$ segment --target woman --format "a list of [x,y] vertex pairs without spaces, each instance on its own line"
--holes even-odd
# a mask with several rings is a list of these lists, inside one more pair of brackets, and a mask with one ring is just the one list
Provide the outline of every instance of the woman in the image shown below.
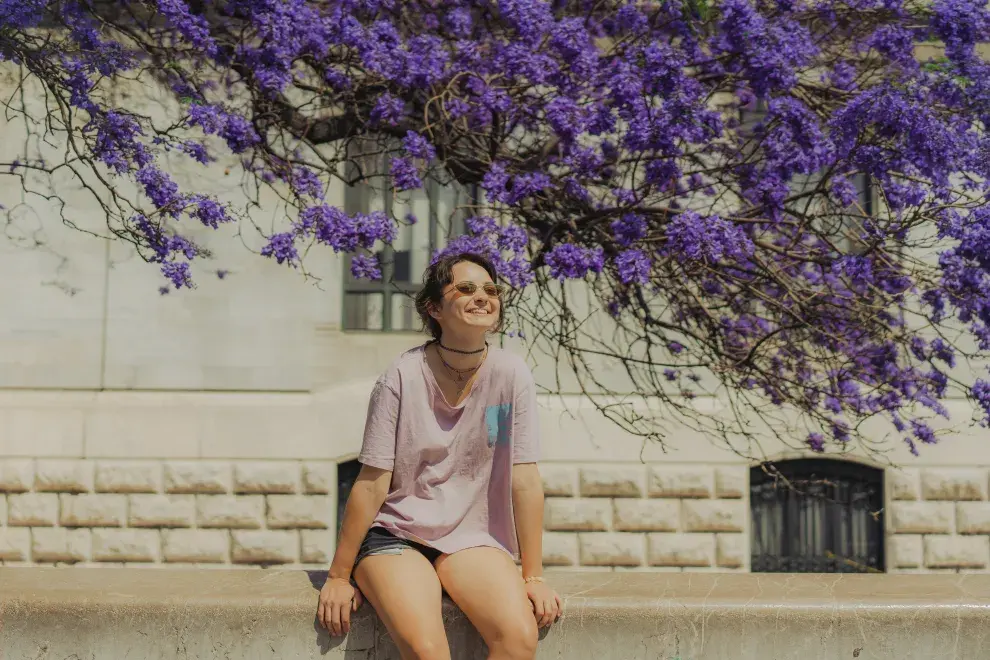
[[[525,362],[511,353],[488,345],[485,337],[502,325],[502,289],[491,261],[472,253],[444,257],[428,268],[415,306],[434,339],[401,355],[378,380],[372,392],[361,453],[362,468],[348,498],[336,552],[320,596],[318,619],[334,636],[348,632],[350,613],[358,608],[364,594],[384,622],[404,659],[450,659],[441,613],[441,594],[445,590],[482,635],[494,660],[532,659],[535,655],[539,627],[548,626],[561,615],[561,599],[542,579],[543,486],[536,464],[539,454],[535,386]],[[519,554],[521,573],[512,558]]]

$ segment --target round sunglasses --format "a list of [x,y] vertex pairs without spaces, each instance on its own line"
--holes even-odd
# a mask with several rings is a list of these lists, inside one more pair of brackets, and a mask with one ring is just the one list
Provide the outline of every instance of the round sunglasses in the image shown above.
[[[489,297],[495,297],[500,298],[504,296],[508,289],[503,285],[490,282],[480,286]],[[475,282],[469,281],[462,281],[452,285],[455,290],[464,295],[474,295],[479,287]]]

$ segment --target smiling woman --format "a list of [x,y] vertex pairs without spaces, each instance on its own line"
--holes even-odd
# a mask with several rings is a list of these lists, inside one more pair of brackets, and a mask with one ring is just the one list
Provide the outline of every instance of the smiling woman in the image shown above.
[[[335,556],[321,593],[318,618],[333,634],[347,633],[351,613],[366,595],[395,640],[404,658],[450,658],[441,613],[441,594],[445,590],[478,629],[496,659],[534,658],[538,628],[554,622],[562,611],[559,597],[542,579],[542,484],[536,464],[539,448],[534,379],[525,363],[513,353],[489,345],[485,337],[501,327],[504,289],[491,262],[475,253],[443,255],[425,271],[423,288],[416,297],[416,308],[432,340],[399,356],[377,382],[372,393],[359,461],[363,465],[348,499]],[[522,576],[514,563],[515,556],[521,560]]]

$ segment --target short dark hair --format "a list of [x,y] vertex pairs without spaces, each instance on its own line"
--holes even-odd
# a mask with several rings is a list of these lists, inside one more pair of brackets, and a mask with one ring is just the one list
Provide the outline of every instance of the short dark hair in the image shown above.
[[[444,289],[452,283],[454,266],[462,262],[470,262],[478,265],[485,269],[493,282],[497,282],[497,273],[494,263],[489,259],[477,253],[465,252],[443,256],[425,269],[423,277],[423,285],[415,297],[415,307],[424,325],[424,330],[430,333],[434,340],[440,341],[442,330],[438,322],[429,313],[430,306],[441,306]],[[498,331],[503,327],[504,313],[500,304],[499,319],[491,331]]]

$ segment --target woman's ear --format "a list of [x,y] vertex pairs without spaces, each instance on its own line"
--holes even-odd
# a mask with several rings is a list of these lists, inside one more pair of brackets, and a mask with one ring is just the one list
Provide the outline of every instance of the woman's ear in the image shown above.
[[431,301],[426,303],[426,308],[427,312],[430,316],[436,320],[439,320],[440,311],[436,303]]

